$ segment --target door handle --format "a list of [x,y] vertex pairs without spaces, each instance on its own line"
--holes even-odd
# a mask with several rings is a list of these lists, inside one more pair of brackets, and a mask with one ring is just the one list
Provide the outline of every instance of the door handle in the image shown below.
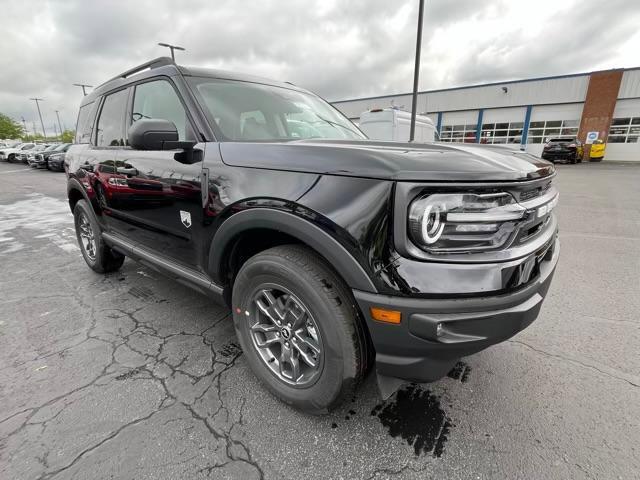
[[118,167],[117,169],[117,173],[128,175],[138,175],[138,171],[136,168],[130,167],[132,168],[124,167]]

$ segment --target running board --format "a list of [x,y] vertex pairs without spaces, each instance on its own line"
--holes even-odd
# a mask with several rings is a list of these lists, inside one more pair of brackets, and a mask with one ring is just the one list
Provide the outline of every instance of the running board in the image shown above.
[[197,290],[205,294],[213,294],[216,301],[224,304],[223,289],[222,287],[212,282],[207,276],[202,273],[179,264],[171,260],[164,258],[118,236],[107,232],[103,232],[102,237],[106,244],[113,248],[117,251],[179,282]]

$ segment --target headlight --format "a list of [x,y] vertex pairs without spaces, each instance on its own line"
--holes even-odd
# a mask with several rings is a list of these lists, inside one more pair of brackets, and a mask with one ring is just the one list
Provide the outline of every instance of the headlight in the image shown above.
[[127,180],[125,178],[111,177],[107,180],[109,184],[115,186],[128,186]]
[[527,214],[527,209],[518,203],[511,194],[502,192],[483,194],[435,194],[423,196],[413,201],[409,209],[408,228],[411,239],[418,246],[432,253],[446,253],[492,249],[501,247],[509,238],[517,225]]

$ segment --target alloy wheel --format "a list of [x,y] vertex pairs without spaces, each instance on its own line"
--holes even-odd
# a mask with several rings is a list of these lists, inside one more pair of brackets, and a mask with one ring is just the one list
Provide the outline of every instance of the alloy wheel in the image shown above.
[[96,259],[96,245],[94,233],[89,220],[85,214],[81,212],[79,219],[78,227],[79,229],[79,234],[81,242],[81,245],[88,258],[93,261]]
[[309,309],[291,292],[282,286],[271,284],[261,286],[252,297],[251,304],[252,311],[247,311],[249,323],[249,330],[253,345],[259,356],[271,372],[282,381],[294,387],[305,387],[315,382],[322,371],[323,365],[323,348],[319,329]]

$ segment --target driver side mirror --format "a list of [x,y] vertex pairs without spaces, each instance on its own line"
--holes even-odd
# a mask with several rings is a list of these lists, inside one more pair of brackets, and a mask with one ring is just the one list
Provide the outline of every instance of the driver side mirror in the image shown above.
[[202,151],[193,149],[197,142],[193,141],[179,141],[179,137],[177,129],[174,123],[164,119],[140,119],[131,125],[128,131],[128,140],[131,147],[137,150],[171,150],[180,149],[184,151],[175,154],[174,159],[180,163],[189,164],[197,163],[202,160]]

